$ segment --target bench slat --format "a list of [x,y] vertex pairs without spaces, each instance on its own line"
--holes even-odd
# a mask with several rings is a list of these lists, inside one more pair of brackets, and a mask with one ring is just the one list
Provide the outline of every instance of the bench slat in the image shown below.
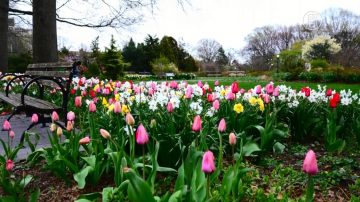
[[[49,111],[54,110],[58,110],[62,108],[50,102],[36,98],[28,96],[25,96],[25,106],[30,107],[41,110],[45,110]],[[22,106],[21,103],[21,94],[9,94],[9,97],[6,97],[5,93],[0,93],[0,99],[16,107]]]
[[39,76],[44,76],[61,77],[65,77],[65,78],[69,76],[70,72],[71,71],[27,71],[24,73],[28,75]]

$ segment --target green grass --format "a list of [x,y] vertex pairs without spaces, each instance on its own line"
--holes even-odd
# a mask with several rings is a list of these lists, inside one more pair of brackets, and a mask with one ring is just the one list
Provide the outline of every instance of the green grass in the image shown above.
[[[196,79],[192,80],[188,80],[189,83],[196,83],[200,79],[203,83],[208,82],[209,85],[212,86],[214,85],[214,81],[218,80],[219,81],[221,85],[231,85],[232,82],[237,81],[239,82],[239,87],[247,90],[248,89],[253,88],[257,85],[259,85],[259,84],[263,86],[270,82],[262,80],[257,77],[246,76],[244,77],[199,77]],[[311,88],[317,89],[318,84],[319,85],[323,86],[325,85],[329,88],[339,91],[343,89],[348,89],[352,90],[353,93],[360,93],[360,84],[356,84],[336,83],[324,83],[306,82],[302,82],[296,81],[298,82],[274,82],[276,86],[277,85],[284,85],[289,86],[294,89],[300,90],[302,87],[306,87],[307,86]]]

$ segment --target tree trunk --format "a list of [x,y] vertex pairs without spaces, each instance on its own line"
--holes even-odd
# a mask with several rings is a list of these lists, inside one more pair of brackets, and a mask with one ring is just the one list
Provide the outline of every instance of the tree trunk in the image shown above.
[[33,63],[52,62],[57,62],[58,58],[57,47],[57,38],[56,15],[56,0],[33,0]]
[[0,0],[0,71],[5,72],[7,72],[8,68],[8,42],[8,14],[9,4],[9,0]]

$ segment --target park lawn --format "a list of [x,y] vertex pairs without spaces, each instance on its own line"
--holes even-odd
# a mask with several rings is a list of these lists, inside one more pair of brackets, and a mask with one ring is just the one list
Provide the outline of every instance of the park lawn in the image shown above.
[[[243,77],[199,77],[196,79],[192,80],[188,80],[189,83],[196,83],[200,79],[203,83],[208,82],[209,85],[213,87],[214,85],[214,81],[218,80],[220,83],[220,85],[231,85],[232,82],[237,81],[239,82],[239,87],[244,89],[247,90],[251,88],[253,88],[257,85],[260,85],[265,86],[269,81],[262,80],[256,77],[252,77],[247,76]],[[355,92],[360,92],[360,85],[359,83],[355,84],[339,83],[330,83],[312,82],[294,81],[290,82],[286,81],[274,81],[275,85],[284,85],[289,86],[294,89],[300,90],[302,87],[306,87],[315,88],[317,89],[318,85],[324,86],[325,85],[329,88],[339,91],[345,89],[350,89],[352,92],[357,93]]]

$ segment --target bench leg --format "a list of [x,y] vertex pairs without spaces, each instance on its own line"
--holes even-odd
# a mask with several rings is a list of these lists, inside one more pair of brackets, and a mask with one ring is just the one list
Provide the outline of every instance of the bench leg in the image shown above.
[[20,112],[18,109],[15,109],[10,115],[7,119],[7,121],[11,121],[10,120],[12,117]]

